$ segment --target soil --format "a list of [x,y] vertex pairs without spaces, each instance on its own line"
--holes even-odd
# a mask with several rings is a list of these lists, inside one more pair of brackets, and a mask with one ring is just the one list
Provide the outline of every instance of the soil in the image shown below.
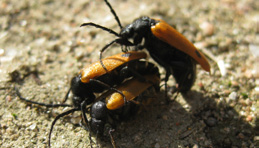
[[[259,17],[259,1],[253,0],[213,0],[207,1],[195,0],[191,1],[185,0],[165,0],[161,1],[153,0],[124,0],[118,1],[110,0],[124,27],[140,16],[146,15],[155,18],[161,18],[174,27],[185,36],[207,55],[211,66],[211,74],[207,73],[197,64],[197,79],[190,92],[184,95],[180,94],[177,96],[169,91],[170,103],[166,103],[163,86],[161,92],[156,95],[154,101],[142,111],[128,120],[119,124],[113,134],[117,146],[123,148],[145,148],[212,147],[230,147],[235,148],[244,147],[259,147],[258,117],[259,75],[259,27],[258,23]],[[55,117],[69,108],[58,108],[52,109],[29,104],[22,101],[17,97],[13,87],[18,88],[24,97],[31,100],[49,103],[58,103],[62,101],[70,85],[70,81],[73,76],[77,75],[80,69],[98,60],[100,49],[114,38],[113,34],[91,27],[79,27],[84,22],[95,22],[119,32],[120,29],[103,0],[68,0],[64,1],[42,0],[1,0],[0,5],[0,116],[0,147],[47,147],[48,135],[51,124]],[[57,122],[53,131],[51,141],[52,147],[90,147],[89,132],[78,125],[77,114],[63,118]],[[97,142],[93,136],[93,146],[112,147],[109,136]],[[105,52],[104,57],[120,52],[120,46],[116,45]],[[170,89],[176,84],[171,76],[169,83]],[[160,67],[161,75],[165,74],[164,70]]]

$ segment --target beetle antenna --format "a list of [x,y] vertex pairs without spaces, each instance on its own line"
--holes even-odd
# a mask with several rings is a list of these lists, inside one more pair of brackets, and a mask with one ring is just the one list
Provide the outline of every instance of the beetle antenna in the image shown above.
[[111,13],[114,15],[115,19],[117,22],[121,30],[123,28],[118,17],[116,13],[108,1],[109,0],[104,0],[106,4],[107,4],[110,9]]
[[78,108],[74,108],[72,109],[62,113],[57,116],[56,117],[52,123],[49,135],[48,142],[48,146],[51,147],[51,143],[50,142],[51,138],[51,134],[53,130],[55,124],[58,119],[64,116],[74,112],[77,111],[81,110]]
[[61,103],[63,104],[48,104],[34,101],[30,100],[27,99],[21,96],[21,94],[17,88],[15,86],[16,94],[19,98],[20,99],[26,102],[39,105],[42,106],[55,108],[56,107],[72,107],[72,105]]
[[71,86],[66,94],[64,99],[62,103],[65,103],[67,101],[69,94],[71,90]]
[[118,38],[114,40],[109,43],[103,47],[101,51],[100,52],[100,58],[99,59],[102,66],[105,70],[107,72],[108,72],[107,68],[106,68],[101,59],[102,59],[102,53],[110,46],[114,43],[117,43],[121,45],[130,46],[134,46],[134,44],[129,41],[122,38]]
[[102,53],[110,46],[117,41],[115,40],[117,39],[114,40],[103,47],[101,51],[100,50],[100,55],[99,60],[102,66],[105,70],[107,72],[108,72],[107,68],[105,66],[102,61]]
[[115,36],[120,37],[120,35],[111,29],[108,28],[94,23],[90,22],[88,23],[84,23],[81,25],[80,26],[80,27],[87,26],[93,26],[97,28],[101,29],[115,35]]

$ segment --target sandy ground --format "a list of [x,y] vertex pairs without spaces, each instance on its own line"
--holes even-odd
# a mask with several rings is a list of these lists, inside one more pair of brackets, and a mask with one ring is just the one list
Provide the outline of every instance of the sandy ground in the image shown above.
[[[213,0],[209,1],[165,0],[161,1],[153,0],[126,0],[120,1],[110,0],[122,22],[124,26],[140,16],[145,15],[156,18],[162,18],[193,42],[199,49],[212,55],[208,58],[211,65],[211,75],[205,72],[197,65],[197,79],[191,91],[185,96],[180,95],[167,105],[163,96],[163,88],[155,101],[143,111],[127,121],[119,124],[114,135],[117,146],[130,148],[137,147],[141,148],[192,147],[231,147],[235,148],[244,147],[259,147],[258,118],[259,72],[258,68],[259,48],[258,34],[259,30],[258,22],[259,18],[259,1],[253,0]],[[47,139],[51,124],[55,116],[69,108],[48,109],[34,105],[27,104],[19,100],[15,95],[14,86],[18,87],[23,96],[35,101],[51,103],[57,103],[62,101],[70,85],[70,79],[78,73],[81,68],[98,60],[100,49],[107,43],[112,40],[114,36],[93,27],[83,28],[78,27],[83,23],[91,21],[119,31],[117,24],[103,0],[67,0],[63,1],[43,0],[1,0],[0,5],[0,121],[0,147],[46,147]],[[89,147],[88,131],[76,125],[77,121],[70,115],[56,123],[51,140],[52,147]],[[120,46],[116,46],[104,53],[106,57],[119,52]],[[100,147],[111,147],[109,137],[98,142]],[[174,86],[174,80],[170,77],[169,86]],[[174,95],[169,93],[169,97],[173,99]],[[162,75],[165,72],[160,67]]]

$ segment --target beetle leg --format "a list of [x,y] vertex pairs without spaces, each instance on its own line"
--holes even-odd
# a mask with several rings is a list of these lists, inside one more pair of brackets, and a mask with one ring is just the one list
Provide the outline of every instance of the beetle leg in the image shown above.
[[109,135],[111,139],[111,142],[113,146],[113,148],[117,148],[116,144],[112,135],[112,131],[113,132],[116,130],[114,129],[110,129],[109,131]]
[[89,130],[89,137],[91,148],[92,148],[92,144],[91,133],[91,128],[85,113],[86,113],[86,108],[87,102],[84,100],[80,105],[81,113],[82,111],[82,116],[84,121],[87,125]]
[[82,118],[79,123],[80,127],[84,128],[85,130],[89,130],[87,126],[86,128],[86,125],[83,123],[84,121]]
[[58,119],[64,116],[74,112],[77,111],[81,110],[77,108],[72,108],[74,109],[71,109],[67,111],[62,113],[57,116],[56,117],[53,122],[52,122],[50,131],[48,139],[48,144],[49,148],[51,145],[50,140],[51,142],[51,134],[53,130],[55,124]]
[[114,90],[114,91],[119,93],[119,94],[123,96],[124,100],[124,104],[128,103],[127,102],[125,95],[119,90],[113,87],[112,87],[105,83],[101,81],[94,79],[90,79],[90,82],[93,81],[109,89]]
[[128,46],[122,45],[121,48],[122,52],[126,53],[127,52],[129,51]]
[[166,75],[164,79],[165,85],[165,97],[167,101],[168,102],[169,102],[168,93],[167,95],[168,88],[167,87],[167,83],[171,74],[171,70],[166,70]]
[[132,68],[128,66],[124,66],[126,67],[122,68],[121,72],[123,73],[127,72],[125,73],[130,72],[131,75],[136,78],[141,82],[144,82],[154,84],[153,82],[148,80],[135,70]]
[[137,45],[136,47],[135,45],[135,50],[138,51],[138,50],[142,50],[146,47],[142,45]]

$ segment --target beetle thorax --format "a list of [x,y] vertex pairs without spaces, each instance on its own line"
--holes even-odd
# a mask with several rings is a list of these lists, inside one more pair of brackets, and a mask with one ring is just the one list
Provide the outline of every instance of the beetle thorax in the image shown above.
[[123,28],[120,33],[121,37],[127,39],[133,39],[135,44],[141,42],[141,40],[147,36],[147,35],[151,33],[151,28],[150,30],[151,24],[151,19],[148,17],[144,16],[137,19],[130,24]]

